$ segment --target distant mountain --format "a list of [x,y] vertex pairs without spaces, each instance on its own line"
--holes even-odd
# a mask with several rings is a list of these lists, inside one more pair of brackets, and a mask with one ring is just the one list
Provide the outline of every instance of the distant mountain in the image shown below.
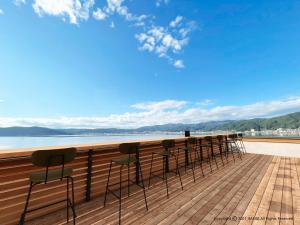
[[16,127],[0,128],[0,136],[43,136],[66,135],[95,135],[106,134],[129,133],[157,132],[178,132],[186,130],[194,131],[198,131],[231,130],[241,131],[252,130],[250,129],[260,130],[264,129],[273,130],[280,128],[290,128],[294,129],[300,127],[300,112],[297,112],[281,116],[267,119],[263,118],[252,119],[248,120],[242,120],[234,121],[230,120],[224,121],[215,121],[193,124],[168,124],[162,125],[146,126],[135,129],[124,129],[110,128],[88,129],[53,129],[41,127]]
[[67,135],[70,133],[66,133],[66,132],[54,129],[47,128],[41,127],[10,127],[6,128],[0,128],[0,136],[44,136],[63,135]]

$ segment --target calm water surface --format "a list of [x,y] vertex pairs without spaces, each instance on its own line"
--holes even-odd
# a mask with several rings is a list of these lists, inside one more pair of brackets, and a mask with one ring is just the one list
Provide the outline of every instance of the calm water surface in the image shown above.
[[121,141],[145,139],[160,138],[183,137],[183,135],[169,134],[140,134],[138,135],[113,135],[91,136],[62,136],[40,137],[0,137],[0,151],[5,149],[26,148],[34,147],[57,146],[64,145],[89,144],[105,142],[116,141]]

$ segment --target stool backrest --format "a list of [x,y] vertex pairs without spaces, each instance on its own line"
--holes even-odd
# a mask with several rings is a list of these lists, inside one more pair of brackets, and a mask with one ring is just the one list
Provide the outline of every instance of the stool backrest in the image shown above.
[[46,184],[48,180],[49,168],[50,167],[57,166],[61,166],[61,170],[60,179],[62,180],[64,176],[64,170],[65,164],[71,162],[76,156],[76,148],[64,148],[66,149],[50,150],[39,150],[32,153],[31,161],[35,166],[44,167],[46,168],[45,177],[44,183],[45,182]]
[[168,150],[175,147],[175,140],[171,139],[167,139],[162,141],[162,145],[166,151],[167,150]]
[[41,167],[49,167],[63,165],[70,162],[75,158],[76,154],[76,148],[64,148],[66,149],[48,150],[39,150],[32,153],[32,155],[31,160],[34,165]]
[[123,143],[119,145],[119,152],[123,154],[133,154],[138,153],[136,152],[140,150],[139,149],[140,143],[139,142],[136,142],[132,143]]

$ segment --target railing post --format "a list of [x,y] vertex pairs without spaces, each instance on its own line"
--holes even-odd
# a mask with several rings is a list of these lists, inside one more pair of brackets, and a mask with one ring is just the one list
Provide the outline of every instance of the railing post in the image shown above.
[[92,172],[93,156],[93,152],[94,154],[93,150],[90,149],[88,152],[87,165],[87,173],[86,190],[86,201],[90,201],[91,199],[91,192],[92,176]]

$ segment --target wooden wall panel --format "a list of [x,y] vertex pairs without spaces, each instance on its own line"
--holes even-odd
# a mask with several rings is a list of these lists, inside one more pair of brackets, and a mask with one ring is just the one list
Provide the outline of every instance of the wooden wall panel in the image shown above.
[[[31,151],[17,152],[5,152],[5,154],[0,154],[0,225],[10,225],[17,224],[23,209],[29,186],[29,174],[38,171],[42,169],[32,165],[29,156],[37,148]],[[110,161],[121,156],[118,150],[119,143],[106,144],[91,146],[81,146],[77,148],[78,152],[77,156],[73,162],[66,166],[74,168],[75,195],[76,203],[82,202],[86,200],[87,182],[88,156],[88,150],[93,150],[92,163],[91,197],[95,198],[103,194],[105,189]],[[34,208],[48,202],[64,199],[66,195],[66,182],[51,182],[46,185],[38,185],[34,188],[30,203],[29,208]],[[152,152],[158,152],[162,151],[161,140],[141,141],[140,155],[143,177],[147,186],[149,177],[151,157]],[[66,204],[60,204],[27,214],[26,219],[35,218],[63,208]],[[155,157],[153,164],[153,171],[162,169],[162,161],[159,157]],[[112,183],[119,181],[119,170],[114,166],[111,178]],[[185,147],[185,138],[176,138],[176,147]],[[179,154],[179,161],[181,165],[185,165],[184,152]],[[135,179],[135,169],[133,166],[130,171],[131,178]],[[175,162],[170,160],[170,169],[175,169]],[[123,178],[127,180],[127,171],[124,171]],[[218,151],[217,147],[214,151]]]

